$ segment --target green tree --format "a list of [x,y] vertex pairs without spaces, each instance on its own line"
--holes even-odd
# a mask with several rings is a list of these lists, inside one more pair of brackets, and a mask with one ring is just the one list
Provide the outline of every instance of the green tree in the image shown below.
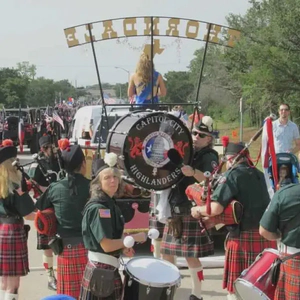
[[162,97],[162,102],[167,103],[188,103],[189,99],[189,95],[190,95],[193,89],[193,85],[190,79],[190,75],[189,72],[182,71],[178,72],[174,71],[170,71],[164,75],[166,87],[167,89],[167,94],[163,99]]
[[17,69],[22,77],[27,77],[32,80],[35,79],[36,73],[36,69],[37,69],[35,65],[31,64],[27,61],[25,61],[23,62],[17,63]]
[[29,106],[37,107],[42,106],[52,105],[54,104],[55,96],[55,88],[54,81],[50,79],[45,79],[44,77],[40,77],[30,82],[26,96],[26,99]]
[[226,51],[225,59],[227,63],[227,67],[232,77],[241,83],[243,97],[245,100],[247,110],[257,125],[272,111],[277,111],[278,104],[283,101],[288,102],[296,113],[296,116],[300,114],[298,102],[300,94],[300,76],[299,71],[300,59],[299,54],[300,36],[296,34],[294,28],[297,28],[300,16],[299,1],[295,0],[277,1],[279,0],[266,0],[258,1],[252,0],[250,8],[244,16],[236,15],[228,15],[228,21],[229,25],[242,31],[241,38],[234,49]]
[[25,97],[29,83],[29,79],[20,75],[18,70],[11,68],[2,68],[0,71],[0,102],[7,108],[13,107],[17,107],[21,104],[22,108],[26,106],[26,97]]

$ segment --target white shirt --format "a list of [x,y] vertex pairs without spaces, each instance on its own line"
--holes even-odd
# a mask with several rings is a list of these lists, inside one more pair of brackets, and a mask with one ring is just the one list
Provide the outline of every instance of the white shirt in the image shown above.
[[286,124],[281,124],[278,118],[276,121],[273,121],[273,127],[274,143],[276,155],[278,153],[290,152],[292,150],[293,146],[293,141],[300,138],[298,126],[296,124],[289,120]]

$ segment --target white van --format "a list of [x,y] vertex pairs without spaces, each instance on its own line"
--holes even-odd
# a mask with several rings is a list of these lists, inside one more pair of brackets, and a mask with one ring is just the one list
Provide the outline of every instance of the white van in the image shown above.
[[[107,130],[106,124],[103,121],[102,117],[102,113],[103,109],[102,105],[96,105],[94,106],[86,106],[79,109],[76,113],[72,122],[72,131],[71,142],[75,142],[82,146],[88,146],[94,149],[98,144],[100,136],[101,143],[106,144]],[[110,129],[117,119],[130,113],[130,106],[106,106],[106,109],[109,123],[108,125]],[[99,131],[100,125],[102,125],[101,136]]]

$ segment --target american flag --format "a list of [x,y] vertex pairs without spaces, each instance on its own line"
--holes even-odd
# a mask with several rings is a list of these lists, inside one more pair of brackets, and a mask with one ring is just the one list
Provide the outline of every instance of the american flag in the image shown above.
[[111,216],[110,209],[99,209],[99,212],[100,218],[111,218]]
[[269,162],[271,158],[272,166],[272,170],[274,181],[275,189],[278,182],[277,165],[277,161],[275,151],[273,134],[272,119],[269,117],[265,119],[263,127],[261,153],[262,165],[264,169],[264,174],[269,194],[271,199],[272,199],[273,195],[274,195],[274,191],[271,186],[268,169],[269,167]]
[[62,120],[59,116],[56,111],[53,111],[52,117],[53,119],[54,120],[59,123],[62,127],[64,130],[64,125]]

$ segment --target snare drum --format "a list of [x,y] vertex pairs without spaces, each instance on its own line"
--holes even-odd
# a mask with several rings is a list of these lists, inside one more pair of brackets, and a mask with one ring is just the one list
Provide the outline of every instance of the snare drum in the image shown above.
[[276,258],[279,258],[279,253],[277,250],[269,248],[271,249],[265,249],[262,253],[258,255],[254,263],[247,269],[243,271],[241,275],[234,283],[234,287],[237,295],[243,300],[273,300],[275,292],[276,286],[272,285],[270,273],[272,265]]
[[176,290],[180,285],[181,279],[180,272],[176,266],[166,261],[151,257],[140,257],[132,259],[126,264],[124,272],[125,272],[124,289],[124,300],[157,300],[155,299],[164,300],[172,300],[175,294]]
[[188,129],[180,119],[173,115],[165,112],[144,112],[133,112],[119,119],[112,127],[109,132],[106,151],[118,154],[118,164],[136,184],[146,189],[157,190],[163,190],[171,187],[184,177],[179,166],[176,166],[171,163],[167,155],[168,150],[172,148],[176,148],[183,158],[184,164],[189,165],[193,158],[192,138]]

